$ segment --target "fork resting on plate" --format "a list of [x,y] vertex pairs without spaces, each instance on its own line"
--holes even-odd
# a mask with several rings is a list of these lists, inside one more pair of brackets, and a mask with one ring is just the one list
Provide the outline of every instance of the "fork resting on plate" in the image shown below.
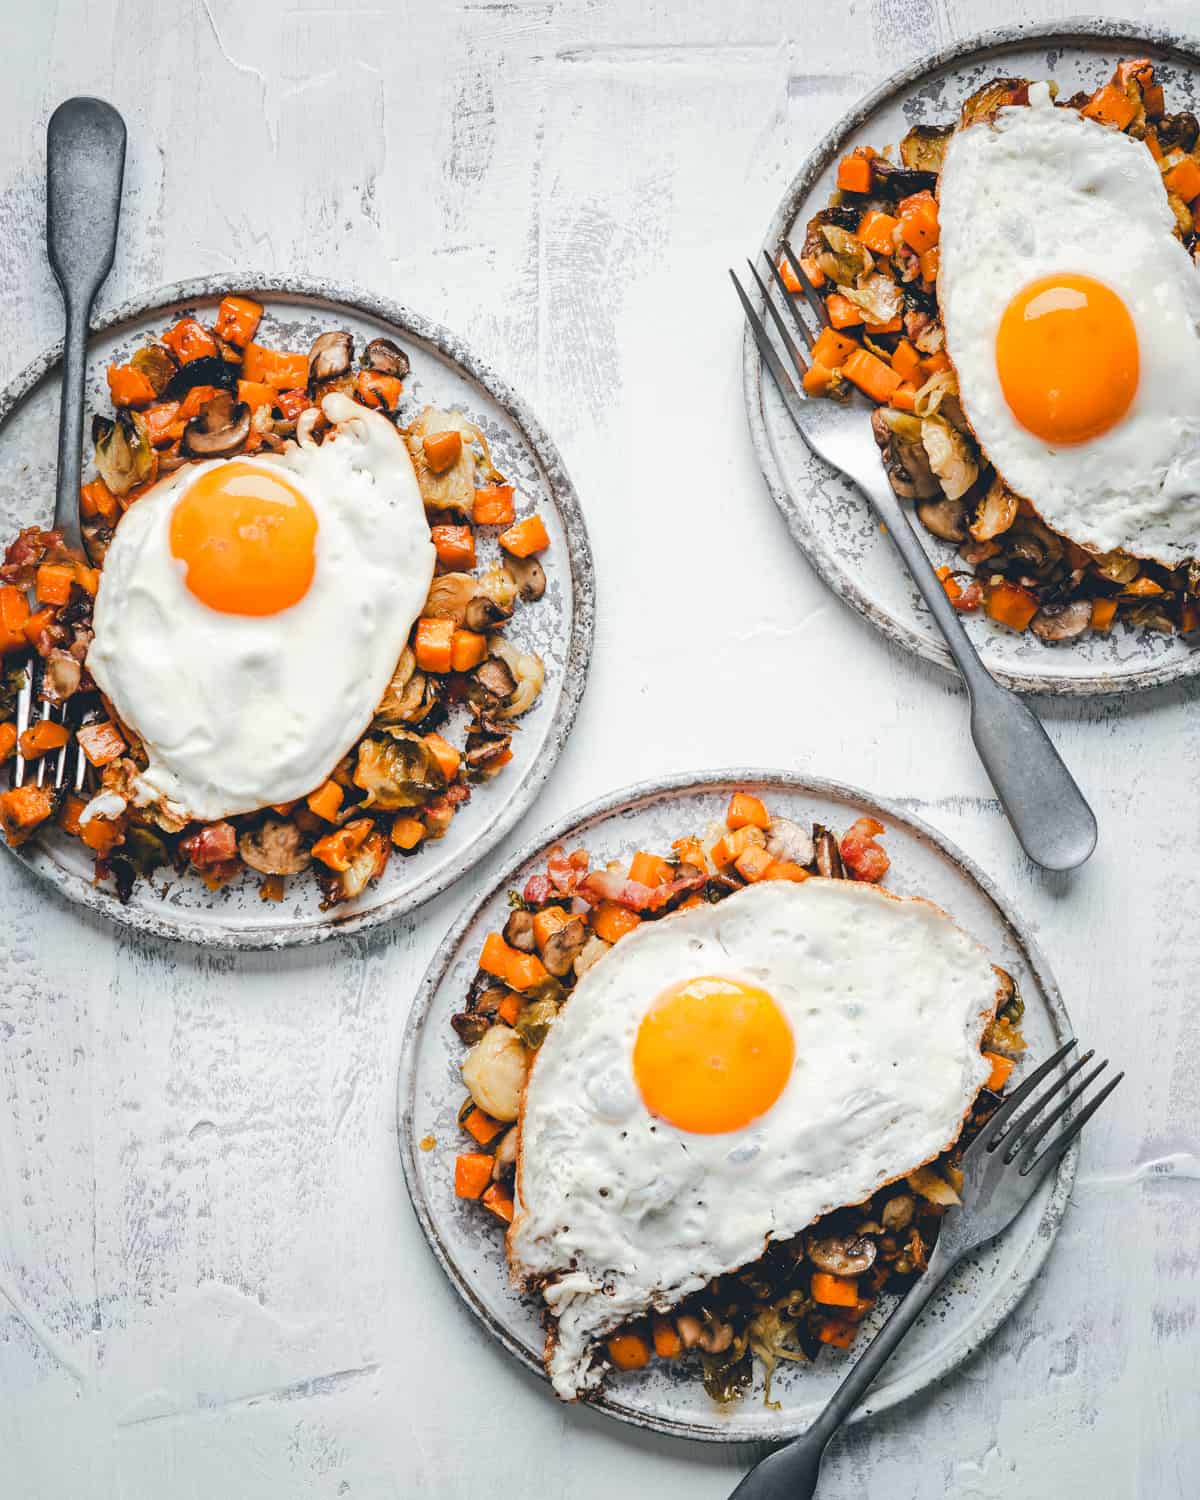
[[1038,1085],[1064,1061],[1075,1046],[1073,1038],[1042,1063],[994,1113],[967,1147],[963,1157],[962,1206],[946,1213],[925,1271],[861,1355],[807,1433],[763,1459],[732,1493],[731,1500],[809,1500],[815,1493],[825,1449],[948,1274],[966,1256],[1007,1229],[1047,1175],[1055,1169],[1085,1125],[1122,1080],[1119,1072],[1048,1141],[1051,1132],[1105,1070],[1107,1059],[1097,1064],[1042,1119],[1043,1111],[1091,1061],[1095,1053],[1086,1051],[1037,1094]]
[[[1022,847],[1034,862],[1049,870],[1068,870],[1086,862],[1095,847],[1098,829],[1092,811],[1035,714],[1019,697],[996,682],[985,668],[885,472],[868,417],[873,404],[856,395],[848,402],[806,397],[800,382],[809,365],[784,317],[752,262],[747,263],[795,373],[794,379],[735,273],[729,271],[754,337],[794,425],[813,453],[852,481],[874,507],[940,629],[966,687],[970,703],[972,736],[979,756]],[[811,351],[815,336],[772,259],[763,253],[799,340]],[[784,253],[812,311],[823,327],[827,319],[823,302],[809,286],[790,243],[784,241]]]

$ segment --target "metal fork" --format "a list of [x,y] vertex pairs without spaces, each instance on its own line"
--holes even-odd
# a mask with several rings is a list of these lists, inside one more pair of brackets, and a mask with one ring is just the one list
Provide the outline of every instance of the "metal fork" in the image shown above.
[[1095,1065],[1042,1119],[1043,1111],[1093,1059],[1094,1051],[1085,1052],[1035,1096],[1038,1085],[1067,1057],[1076,1044],[1073,1038],[1036,1069],[990,1118],[964,1152],[962,1206],[947,1212],[924,1274],[906,1295],[855,1364],[808,1432],[760,1462],[732,1493],[731,1500],[808,1500],[815,1494],[821,1463],[829,1441],[861,1399],[935,1292],[959,1261],[1008,1228],[1045,1177],[1054,1170],[1085,1125],[1125,1076],[1119,1072],[1045,1145],[1046,1137],[1088,1090],[1107,1066],[1107,1059]]
[[[66,100],[54,112],[47,127],[47,244],[50,263],[63,296],[66,323],[63,358],[54,527],[62,532],[65,545],[83,550],[78,498],[81,483],[86,347],[92,306],[114,260],[124,169],[126,129],[120,114],[106,102],[86,96]],[[26,664],[17,703],[17,734],[29,727],[41,673],[41,660],[34,652]],[[72,697],[64,708],[43,701],[40,716],[76,727],[79,706]],[[66,780],[69,755],[75,745],[73,738],[57,753],[53,785],[60,789]],[[29,768],[19,749],[13,772],[13,785],[22,786]],[[76,791],[82,785],[86,759],[76,750],[72,781]],[[36,784],[46,783],[47,756],[37,760]]]
[[[829,399],[808,399],[788,370],[733,270],[729,272],[762,356],[798,432],[815,455],[850,479],[873,506],[939,627],[968,691],[973,741],[985,769],[1026,854],[1044,869],[1067,870],[1083,864],[1093,852],[1098,835],[1095,816],[1036,716],[1025,702],[996,682],[986,670],[887,476],[868,421],[873,404],[857,394],[847,403]],[[746,262],[793,367],[801,377],[809,364],[753,263]],[[815,335],[772,258],[763,251],[773,279],[801,341],[811,350]],[[807,304],[822,327],[827,322],[824,302],[809,285],[790,243],[784,241],[784,251]]]

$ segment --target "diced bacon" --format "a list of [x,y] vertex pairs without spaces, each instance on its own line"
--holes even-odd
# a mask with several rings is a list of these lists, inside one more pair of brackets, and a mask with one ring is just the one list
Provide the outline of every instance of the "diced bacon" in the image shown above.
[[608,871],[596,871],[586,876],[579,884],[579,894],[592,901],[608,901],[637,912],[658,911],[677,897],[700,889],[706,884],[707,876],[703,874],[680,878],[652,887]]
[[588,870],[589,857],[586,851],[582,849],[575,850],[568,856],[561,846],[556,846],[550,853],[547,863],[548,876],[556,892],[564,895],[573,894]]
[[526,903],[532,905],[540,905],[548,901],[554,893],[554,889],[549,877],[545,875],[534,875],[527,880],[523,892],[523,898]]
[[195,868],[204,869],[237,859],[237,834],[233,824],[223,820],[205,826],[181,842],[181,847]]
[[884,826],[873,818],[864,817],[857,820],[841,839],[839,851],[847,870],[854,879],[872,883],[880,883],[890,867],[890,858],[880,845],[875,841],[877,836],[885,832]]

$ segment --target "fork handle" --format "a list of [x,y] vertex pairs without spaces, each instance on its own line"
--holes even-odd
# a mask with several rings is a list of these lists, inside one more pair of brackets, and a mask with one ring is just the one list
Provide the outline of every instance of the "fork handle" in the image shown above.
[[80,96],[66,101],[54,111],[47,128],[47,244],[49,259],[63,296],[66,317],[59,430],[55,523],[69,545],[81,547],[79,513],[87,336],[92,304],[113,263],[122,190],[126,141],[126,128],[118,112],[102,100]]
[[917,536],[908,513],[894,493],[881,467],[878,479],[858,483],[883,521],[943,636],[965,684],[971,706],[971,731],[977,752],[1023,849],[1036,864],[1048,870],[1068,870],[1083,864],[1093,852],[1097,839],[1097,819],[1033,710],[1014,693],[998,684],[981,662],[975,648]]
[[956,1262],[955,1258],[941,1259],[936,1245],[927,1270],[902,1299],[847,1374],[840,1386],[807,1432],[761,1461],[741,1482],[729,1500],[810,1500],[816,1493],[822,1459],[829,1442],[859,1402]]

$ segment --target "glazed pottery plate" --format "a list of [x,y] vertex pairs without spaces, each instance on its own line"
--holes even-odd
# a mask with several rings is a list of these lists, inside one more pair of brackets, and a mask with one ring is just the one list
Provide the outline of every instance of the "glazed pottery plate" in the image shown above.
[[[542,1373],[543,1334],[537,1304],[510,1289],[499,1223],[477,1203],[454,1197],[454,1162],[466,1139],[456,1121],[465,1093],[459,1070],[466,1050],[451,1026],[451,1016],[463,1008],[485,935],[501,928],[509,912],[508,893],[544,867],[551,846],[587,847],[595,868],[616,857],[626,861],[636,849],[657,850],[723,816],[733,789],[750,789],[765,800],[771,812],[843,832],[860,815],[876,816],[887,828],[885,843],[892,862],[886,885],[898,894],[923,895],[947,910],[1015,978],[1026,1004],[1025,1027],[1030,1059],[1042,1059],[1072,1032],[1056,985],[1029,934],[980,871],[947,840],[900,808],[848,787],[774,772],[750,770],[679,778],[618,793],[570,816],[526,847],[451,931],[431,964],[410,1014],[399,1077],[398,1120],[403,1165],[412,1202],[433,1251],[465,1304],[493,1337],[530,1369]],[[933,1383],[969,1355],[1010,1312],[1039,1271],[1059,1226],[1076,1169],[1074,1148],[1004,1236],[955,1272],[851,1420],[883,1410]],[[742,1400],[723,1409],[705,1395],[697,1362],[657,1362],[639,1372],[610,1375],[592,1404],[619,1419],[666,1433],[713,1441],[778,1440],[803,1432],[838,1384],[852,1355],[823,1354],[816,1363],[781,1365],[771,1391],[777,1406],[766,1406],[760,1373]]]
[[[954,121],[964,97],[999,75],[1057,79],[1064,97],[1106,81],[1119,59],[1144,55],[1153,57],[1171,111],[1196,110],[1200,99],[1200,48],[1189,42],[1118,23],[1096,21],[991,32],[962,43],[896,76],[862,101],[810,155],[786,193],[763,243],[774,259],[785,236],[797,246],[812,215],[827,204],[840,158],[858,145],[894,146],[913,124]],[[770,490],[797,542],[826,583],[889,639],[926,659],[953,671],[947,648],[896,553],[858,491],[812,456],[793,427],[748,333],[743,350],[744,392],[754,444]],[[1110,634],[1092,633],[1058,645],[1044,644],[1030,632],[1014,633],[984,617],[964,617],[985,664],[1001,682],[1025,692],[1081,696],[1122,692],[1162,685],[1200,672],[1200,652],[1185,639],[1119,624]],[[960,566],[955,549],[917,526],[918,535],[935,563]]]
[[[260,338],[271,347],[307,350],[317,333],[333,327],[349,330],[359,351],[375,336],[397,340],[413,362],[401,411],[402,420],[428,403],[460,409],[485,432],[498,468],[516,485],[521,504],[534,506],[546,522],[552,544],[542,558],[548,581],[544,599],[519,609],[506,633],[519,647],[542,656],[546,670],[544,689],[513,740],[514,759],[495,780],[474,788],[470,802],[456,815],[446,836],[407,858],[394,854],[381,878],[355,901],[322,912],[315,880],[306,875],[289,880],[282,903],[262,901],[257,878],[251,872],[213,893],[194,875],[162,870],[137,885],[128,904],[121,904],[111,890],[93,886],[89,854],[78,842],[51,829],[15,852],[23,863],[70,898],[136,930],[218,946],[259,949],[304,944],[363,929],[413,909],[474,867],[514,826],[531,805],[570,730],[585,685],[593,630],[592,558],[579,502],[556,449],[525,404],[451,332],[395,303],[316,282],[254,276],[213,278],[174,285],[113,311],[101,320],[89,347],[88,412],[109,412],[104,370],[188,311],[211,323],[221,296],[233,290],[247,293],[266,305]],[[0,394],[0,529],[7,539],[28,524],[50,524],[53,507],[60,347],[38,359]],[[497,551],[495,540],[480,537],[481,563]]]

